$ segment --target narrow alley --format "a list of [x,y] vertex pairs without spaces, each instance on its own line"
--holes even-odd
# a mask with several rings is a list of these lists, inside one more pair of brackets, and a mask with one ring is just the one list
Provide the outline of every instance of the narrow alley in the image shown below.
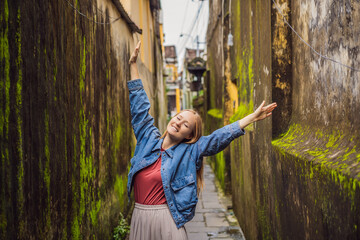
[[[129,238],[136,203],[150,206],[165,205],[161,210],[171,209],[166,222],[174,223],[169,233],[185,236],[184,223],[190,240],[213,239],[272,239],[297,240],[360,239],[360,19],[360,0],[57,0],[0,0],[0,239],[16,239],[123,240]],[[202,182],[201,157],[206,157],[204,190],[195,209],[197,188]],[[147,170],[153,174],[151,181],[140,176]],[[138,197],[159,199],[153,202],[138,201]],[[158,222],[145,219],[141,213],[138,218],[147,223]],[[140,187],[139,194],[135,195],[135,181]],[[161,168],[151,169],[155,161]],[[150,235],[139,228],[146,238]]]
[[232,210],[232,203],[230,197],[224,195],[221,189],[218,185],[214,174],[209,164],[205,164],[204,171],[205,184],[203,193],[199,197],[199,201],[197,205],[195,217],[189,222],[185,226],[188,234],[189,240],[225,239],[230,240],[230,239],[243,240],[245,239]]

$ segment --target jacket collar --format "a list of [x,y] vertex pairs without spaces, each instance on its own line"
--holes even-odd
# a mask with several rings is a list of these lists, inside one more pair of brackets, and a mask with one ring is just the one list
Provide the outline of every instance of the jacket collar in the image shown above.
[[173,150],[175,146],[172,147],[166,150],[165,151],[170,158],[173,158]]
[[154,147],[153,146],[152,152],[159,151],[160,151],[163,140],[163,138],[159,139],[159,140]]
[[[163,138],[159,139],[159,140],[154,147],[153,146],[152,152],[159,151],[161,150],[161,147],[163,142]],[[167,155],[171,158],[173,157],[173,154],[174,148],[177,146],[175,145],[170,148],[166,150],[165,151]]]

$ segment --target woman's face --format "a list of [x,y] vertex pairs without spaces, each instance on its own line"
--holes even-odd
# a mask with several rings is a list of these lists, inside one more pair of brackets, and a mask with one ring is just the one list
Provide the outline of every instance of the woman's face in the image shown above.
[[185,139],[191,139],[196,120],[195,117],[194,113],[193,113],[189,111],[183,111],[171,119],[167,127],[167,131],[171,138],[175,140],[176,141],[182,141]]

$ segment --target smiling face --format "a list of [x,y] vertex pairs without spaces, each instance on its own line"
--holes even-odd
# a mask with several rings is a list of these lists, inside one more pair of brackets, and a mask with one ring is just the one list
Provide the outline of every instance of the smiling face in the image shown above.
[[172,118],[169,123],[167,127],[167,133],[173,140],[181,142],[185,139],[190,140],[193,136],[193,130],[195,129],[196,119],[196,115],[192,112],[188,111],[184,110],[186,111],[181,112]]

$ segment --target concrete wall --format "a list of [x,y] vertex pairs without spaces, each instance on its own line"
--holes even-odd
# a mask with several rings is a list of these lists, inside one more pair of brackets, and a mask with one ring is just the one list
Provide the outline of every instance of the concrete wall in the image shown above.
[[[120,211],[127,217],[131,207],[126,195],[127,173],[131,154],[134,149],[126,84],[130,74],[127,61],[137,39],[123,18],[111,24],[95,24],[91,19],[101,22],[111,22],[121,14],[111,1],[69,1],[91,20],[81,16],[65,1],[13,1],[3,0],[0,5],[1,43],[0,70],[0,103],[1,107],[0,122],[1,137],[0,148],[1,155],[0,172],[0,239],[111,239],[113,227],[118,224]],[[144,41],[148,51],[152,53],[149,58],[147,53],[141,56],[147,61],[140,61],[140,75],[146,79],[145,84],[153,106],[152,112],[162,129],[165,123],[166,107],[161,105],[164,91],[162,80],[162,64],[161,49],[153,31],[155,22],[149,8],[145,9],[148,21],[142,25],[143,32],[147,37]]]
[[[234,210],[247,239],[360,239],[359,218],[360,187],[359,110],[359,81],[360,73],[326,60],[320,59],[287,27],[271,1],[232,1],[229,7],[229,1],[224,1],[224,26],[222,32],[224,43],[220,47],[224,57],[223,65],[216,68],[224,68],[224,75],[216,80],[216,85],[209,81],[206,96],[213,97],[211,88],[217,88],[220,83],[223,87],[223,94],[214,101],[232,99],[232,84],[236,85],[238,105],[234,102],[235,110],[224,104],[222,118],[226,124],[226,115],[233,111],[230,122],[235,121],[252,112],[264,100],[278,102],[278,107],[271,118],[255,124],[247,128],[247,134],[230,145],[231,165],[225,165],[225,169],[231,168],[231,181]],[[346,64],[359,69],[360,63],[357,44],[360,36],[360,30],[355,23],[359,19],[360,3],[352,1],[276,1],[289,21],[304,39],[321,52]],[[208,38],[209,71],[220,48],[214,42],[222,43],[215,38]],[[226,44],[230,26],[227,21],[229,17],[231,24],[231,31],[234,38],[234,46],[230,47]],[[215,28],[214,20],[209,22],[208,32]],[[219,9],[223,1],[212,1]],[[228,57],[231,64],[226,63]]]
[[[203,118],[204,118],[205,131],[204,132],[206,135],[219,128],[224,125],[224,116],[223,118],[224,110],[224,71],[223,67],[224,63],[224,50],[222,45],[223,41],[223,34],[224,29],[223,20],[221,16],[222,9],[223,7],[220,1],[209,1],[209,16],[215,16],[213,17],[209,17],[209,22],[207,34],[207,46],[208,50],[207,57],[207,64],[208,72],[207,70],[203,88],[204,86],[204,107],[205,109]],[[208,158],[215,173],[225,191],[229,192],[231,188],[230,185],[231,180],[230,175],[230,169],[224,166],[230,165],[230,159],[227,153],[224,158],[224,154],[229,152],[223,151],[214,156]]]

